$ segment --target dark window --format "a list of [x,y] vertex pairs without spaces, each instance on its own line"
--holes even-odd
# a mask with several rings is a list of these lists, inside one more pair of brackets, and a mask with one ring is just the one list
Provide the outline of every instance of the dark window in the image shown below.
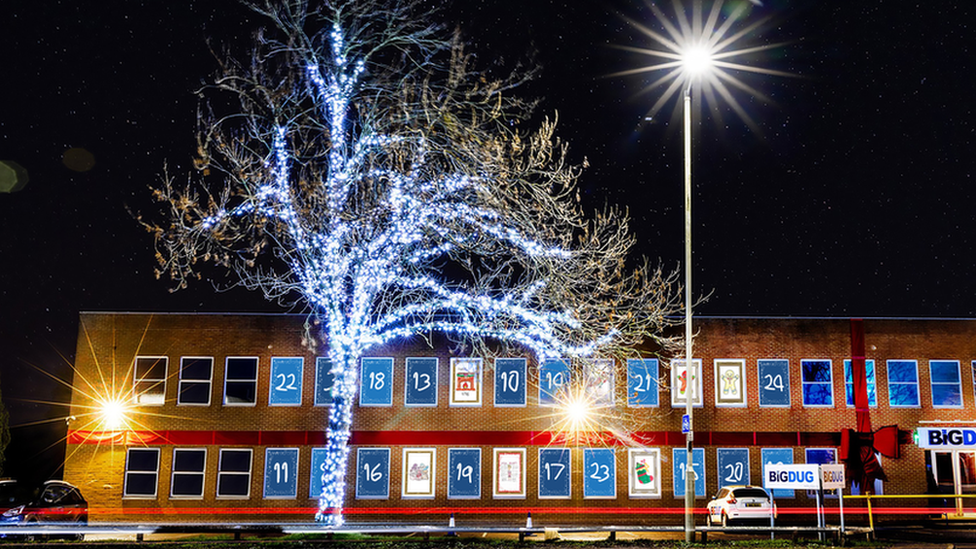
[[143,497],[155,497],[158,482],[159,449],[138,449],[130,448],[127,453],[124,492],[124,496]]
[[737,498],[756,498],[769,500],[768,494],[764,490],[753,488],[745,488],[741,489],[734,490],[734,496]]
[[174,449],[173,457],[171,497],[202,498],[203,492],[206,457],[206,449]]
[[134,371],[134,393],[137,403],[142,404],[160,405],[164,403],[165,397],[165,386],[167,362],[167,357],[136,357]]
[[219,465],[217,483],[217,497],[247,498],[250,493],[251,449],[225,449],[220,451]]
[[210,405],[211,383],[213,364],[213,359],[209,357],[183,357],[181,361],[178,404],[205,405]]
[[225,383],[225,394],[224,403],[232,405],[250,405],[256,403],[257,367],[259,359],[251,357],[227,357]]

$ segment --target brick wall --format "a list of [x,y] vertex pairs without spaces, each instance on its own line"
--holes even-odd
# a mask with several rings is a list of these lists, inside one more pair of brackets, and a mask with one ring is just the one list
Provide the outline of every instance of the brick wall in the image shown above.
[[[307,498],[312,447],[319,447],[329,408],[312,406],[316,355],[304,346],[304,317],[291,315],[154,314],[83,313],[81,319],[71,412],[73,416],[64,479],[79,485],[93,507],[92,520],[197,520],[218,515],[230,507],[240,520],[308,520],[316,500]],[[420,340],[377,349],[371,356],[394,357],[393,407],[355,408],[353,431],[366,446],[390,447],[390,491],[388,500],[355,499],[356,454],[352,452],[347,480],[347,506],[353,521],[416,520],[409,512],[422,512],[432,521],[445,520],[451,509],[458,511],[458,522],[495,520],[522,521],[530,509],[538,521],[605,522],[607,511],[618,510],[613,523],[681,521],[678,515],[644,513],[648,510],[680,509],[684,499],[672,497],[672,447],[684,447],[679,424],[685,408],[671,408],[668,371],[662,361],[660,407],[632,409],[626,406],[626,374],[618,373],[613,426],[643,435],[645,442],[661,448],[661,499],[629,499],[626,448],[616,444],[616,499],[584,499],[582,495],[582,451],[573,450],[573,497],[562,501],[537,498],[538,442],[525,443],[528,478],[526,498],[514,500],[492,498],[492,451],[498,444],[473,441],[482,432],[532,434],[552,429],[553,409],[538,406],[534,363],[530,360],[528,402],[525,408],[495,408],[491,360],[485,360],[482,407],[449,408],[450,346],[437,340],[431,346]],[[704,363],[703,407],[695,410],[696,446],[705,447],[707,495],[718,490],[716,460],[718,447],[748,447],[752,484],[761,484],[761,447],[792,448],[795,463],[804,463],[803,448],[835,446],[838,430],[854,427],[855,411],[845,405],[843,361],[851,356],[849,319],[698,319],[694,355]],[[868,320],[864,321],[868,359],[876,361],[878,405],[870,411],[874,428],[895,423],[902,429],[913,429],[923,421],[955,422],[974,419],[972,362],[976,357],[976,322],[965,320]],[[94,413],[98,396],[120,394],[130,400],[135,356],[167,356],[168,363],[164,405],[136,407],[129,415],[128,429],[142,433],[142,439],[96,444],[91,433],[105,430]],[[482,448],[480,500],[447,499],[447,455],[453,431],[466,447]],[[182,500],[169,498],[173,446],[208,449],[204,499]],[[219,448],[254,448],[249,500],[216,499],[215,484]],[[405,499],[401,497],[402,448],[432,445],[437,448],[435,498]],[[122,498],[126,447],[160,447],[158,495],[151,499]],[[263,499],[264,455],[268,447],[299,447],[298,498]],[[404,362],[407,357],[438,357],[438,407],[404,407]],[[259,357],[256,406],[223,406],[224,360],[230,356]],[[214,357],[210,406],[177,406],[180,356]],[[928,359],[960,360],[965,407],[961,409],[933,409],[929,389]],[[304,358],[301,407],[269,406],[271,356]],[[918,360],[920,408],[897,409],[888,406],[886,360]],[[791,403],[789,408],[759,407],[757,364],[758,359],[788,359]],[[826,408],[803,407],[800,365],[805,358],[832,360],[834,406]],[[713,366],[716,359],[745,359],[747,407],[717,408]],[[922,493],[925,489],[923,450],[907,445],[900,460],[883,460],[890,479],[886,493]],[[804,493],[779,505],[813,506]],[[172,440],[187,440],[187,433],[196,433],[193,445]]]

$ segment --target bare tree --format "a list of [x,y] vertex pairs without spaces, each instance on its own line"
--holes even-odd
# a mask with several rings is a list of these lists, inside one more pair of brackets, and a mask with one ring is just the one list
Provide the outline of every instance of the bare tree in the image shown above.
[[167,175],[154,192],[165,208],[165,222],[145,224],[155,237],[160,275],[169,275],[179,288],[200,275],[207,262],[230,270],[245,287],[262,291],[267,298],[303,307],[309,314],[309,335],[327,345],[335,381],[319,520],[341,525],[349,439],[359,360],[369,350],[397,338],[442,333],[479,354],[501,342],[532,351],[539,360],[550,357],[622,356],[652,339],[668,347],[673,342],[661,335],[679,304],[674,275],[627,256],[634,242],[625,211],[608,207],[587,218],[580,204],[577,183],[581,168],[566,161],[566,146],[555,137],[555,123],[546,119],[536,131],[522,131],[533,105],[510,92],[530,74],[518,69],[499,78],[475,69],[460,40],[432,23],[434,17],[419,0],[328,2],[316,7],[307,0],[267,0],[249,5],[271,21],[269,30],[257,33],[253,51],[245,63],[226,58],[199,114],[197,173],[182,184]]

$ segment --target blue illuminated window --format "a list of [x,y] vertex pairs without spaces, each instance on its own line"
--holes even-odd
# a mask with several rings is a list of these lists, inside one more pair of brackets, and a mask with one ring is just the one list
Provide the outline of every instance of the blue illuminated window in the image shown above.
[[887,365],[887,371],[889,402],[890,407],[920,407],[918,381],[917,360],[888,360]]
[[801,360],[801,373],[803,405],[809,407],[833,407],[832,380],[831,360]]
[[[877,406],[876,378],[875,365],[874,360],[865,360],[865,366],[869,406],[873,407]],[[846,402],[848,407],[853,407],[855,403],[855,398],[853,386],[853,373],[851,360],[844,360],[844,366],[845,384]]]
[[933,407],[938,408],[963,408],[963,401],[961,387],[961,375],[959,362],[952,360],[929,360],[931,388]]

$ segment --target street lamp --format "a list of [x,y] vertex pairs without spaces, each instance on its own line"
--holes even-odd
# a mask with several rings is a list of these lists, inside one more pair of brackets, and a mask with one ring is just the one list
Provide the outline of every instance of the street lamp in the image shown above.
[[758,53],[782,45],[772,44],[741,48],[737,44],[765,24],[769,17],[757,20],[739,29],[735,23],[744,19],[753,4],[742,2],[723,18],[722,1],[714,2],[705,18],[700,0],[694,0],[691,17],[679,9],[681,4],[674,0],[676,24],[654,3],[648,3],[657,21],[666,31],[662,34],[632,20],[628,22],[667,50],[617,46],[621,49],[665,60],[655,64],[617,73],[617,76],[664,70],[665,74],[649,85],[645,91],[667,86],[648,114],[649,120],[674,96],[683,90],[685,255],[685,412],[688,418],[688,431],[686,436],[685,499],[685,542],[694,542],[694,506],[696,473],[693,466],[693,446],[694,434],[693,411],[697,383],[692,377],[694,370],[692,347],[692,203],[691,168],[692,144],[692,90],[699,97],[706,97],[715,115],[721,116],[717,108],[719,101],[727,104],[750,128],[757,130],[756,125],[733,95],[730,87],[764,100],[769,99],[727,70],[784,76],[788,73],[731,62],[736,58]]
[[691,47],[682,54],[686,83],[683,105],[684,115],[684,207],[685,229],[685,373],[687,382],[685,391],[686,413],[688,420],[688,431],[686,435],[685,500],[684,522],[686,543],[693,543],[695,528],[693,510],[695,506],[695,487],[697,472],[693,467],[694,462],[693,455],[694,426],[693,419],[694,395],[697,385],[693,377],[694,372],[692,346],[692,210],[692,134],[691,113],[692,87],[696,79],[708,71],[712,64],[711,55],[707,49],[700,47]]

